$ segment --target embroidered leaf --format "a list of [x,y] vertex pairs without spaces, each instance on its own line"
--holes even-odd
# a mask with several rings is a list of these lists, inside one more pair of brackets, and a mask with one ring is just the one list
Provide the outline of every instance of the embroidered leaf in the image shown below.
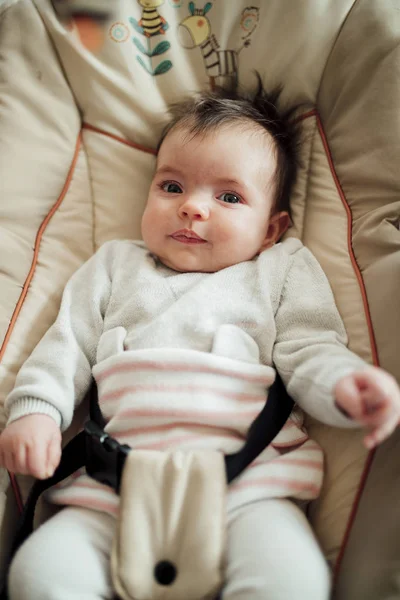
[[142,28],[137,21],[137,20],[130,16],[129,21],[132,26],[138,33],[143,34],[144,32],[143,26]]
[[149,58],[152,54],[148,52],[138,38],[133,37],[132,40],[135,45],[138,49],[138,50],[147,56],[149,56]]
[[150,75],[154,75],[155,73],[148,67],[140,56],[136,56],[137,60],[141,65]]
[[203,14],[204,15],[212,8],[212,4],[211,2],[207,2],[205,6],[204,5]]
[[165,60],[159,64],[155,69],[154,71],[154,75],[159,75],[165,73],[171,69],[172,67],[173,66],[171,61],[169,60]]
[[170,47],[170,43],[167,41],[162,41],[154,48],[151,54],[151,56],[156,56],[161,54],[167,51]]
[[190,12],[193,17],[195,10],[195,6],[194,2],[190,1],[188,7]]

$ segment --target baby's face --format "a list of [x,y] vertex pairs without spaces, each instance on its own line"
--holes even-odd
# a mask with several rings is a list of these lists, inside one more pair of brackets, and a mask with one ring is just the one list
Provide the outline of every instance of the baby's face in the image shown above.
[[214,272],[240,262],[250,260],[263,249],[273,244],[275,240],[270,240],[270,217],[274,194],[274,180],[276,164],[272,143],[266,136],[259,133],[250,125],[248,131],[241,125],[231,124],[203,136],[199,135],[194,137],[186,130],[176,128],[169,133],[162,144],[158,155],[156,172],[150,188],[148,200],[142,221],[142,236],[149,250],[167,266],[177,271],[188,272]]

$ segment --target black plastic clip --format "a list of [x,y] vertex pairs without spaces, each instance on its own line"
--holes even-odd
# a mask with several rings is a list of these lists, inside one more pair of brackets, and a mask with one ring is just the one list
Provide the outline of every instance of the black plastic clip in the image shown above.
[[121,477],[125,460],[131,449],[128,445],[120,443],[108,434],[91,419],[85,425],[84,430],[86,434],[85,446],[86,454],[86,473],[100,483],[110,486],[119,494]]

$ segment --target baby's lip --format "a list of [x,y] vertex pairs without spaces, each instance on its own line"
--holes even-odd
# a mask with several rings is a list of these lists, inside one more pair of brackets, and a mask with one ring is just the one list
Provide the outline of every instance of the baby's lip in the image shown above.
[[186,229],[178,230],[171,234],[171,236],[174,240],[179,241],[185,243],[203,243],[207,242],[192,230]]

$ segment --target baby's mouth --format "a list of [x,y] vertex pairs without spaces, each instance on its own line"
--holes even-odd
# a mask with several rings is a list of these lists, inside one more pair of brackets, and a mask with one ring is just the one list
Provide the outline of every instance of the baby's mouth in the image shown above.
[[182,229],[173,233],[170,237],[176,241],[186,244],[203,244],[207,242],[193,231],[186,229]]

